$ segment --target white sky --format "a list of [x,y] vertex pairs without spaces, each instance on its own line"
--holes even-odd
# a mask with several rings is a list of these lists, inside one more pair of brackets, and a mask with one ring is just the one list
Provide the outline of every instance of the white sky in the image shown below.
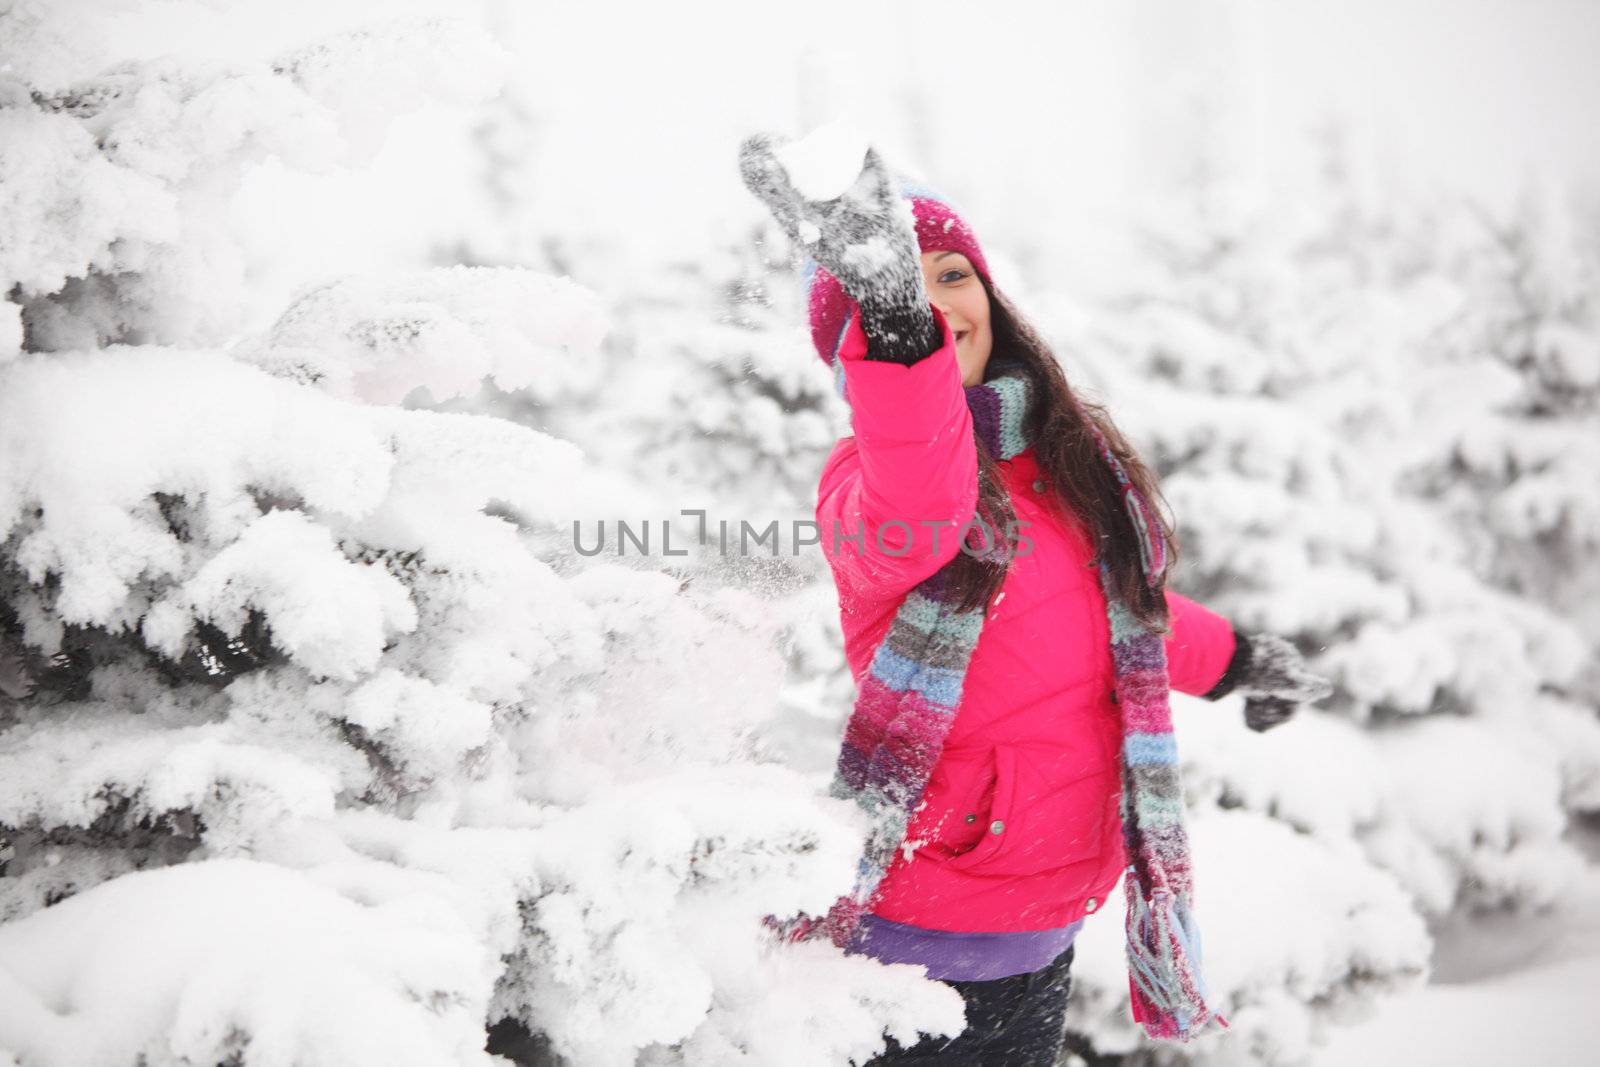
[[[307,23],[356,22],[402,8],[477,11],[519,58],[516,75],[535,104],[539,160],[526,185],[538,224],[589,236],[644,264],[687,253],[748,224],[762,210],[738,182],[733,154],[742,135],[760,128],[793,135],[831,118],[847,118],[877,140],[892,161],[953,196],[989,245],[1046,247],[1050,278],[1090,288],[1127,249],[1130,221],[1144,205],[1170,197],[1174,168],[1201,147],[1246,202],[1284,195],[1305,181],[1313,166],[1308,130],[1333,113],[1347,118],[1355,173],[1371,196],[1395,182],[1422,195],[1466,193],[1504,210],[1530,180],[1561,196],[1570,187],[1600,190],[1600,0],[1104,0],[1031,3],[810,1],[801,5],[508,0],[280,0],[274,3],[202,4],[168,0],[134,8],[115,35],[117,51],[182,49],[214,55],[261,55],[298,38]],[[457,166],[450,153],[434,145],[405,152],[407,169]]]
[[[874,135],[900,164],[917,168],[980,219],[980,233],[1005,238],[1022,230],[1059,234],[1059,243],[1109,256],[1141,196],[1166,196],[1171,168],[1197,134],[1249,197],[1296,187],[1312,164],[1306,131],[1331,113],[1348,117],[1358,176],[1471,194],[1505,208],[1530,176],[1555,186],[1599,183],[1600,3],[1571,0],[1340,0],[1103,0],[1091,3],[992,4],[937,2],[868,5],[816,0],[803,6],[586,4],[556,9],[506,0],[529,78],[552,103],[545,145],[555,154],[540,189],[552,218],[592,217],[595,228],[617,227],[629,244],[693,245],[706,223],[690,204],[745,196],[730,161],[740,135],[755,128],[795,133],[830,118],[845,116]],[[1211,126],[1196,127],[1195,89],[1217,109]]]

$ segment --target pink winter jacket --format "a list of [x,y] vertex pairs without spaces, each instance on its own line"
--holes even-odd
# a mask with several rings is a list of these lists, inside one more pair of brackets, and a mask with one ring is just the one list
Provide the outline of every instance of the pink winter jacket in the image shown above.
[[[1064,926],[1103,905],[1126,865],[1119,811],[1121,725],[1115,698],[1108,622],[1089,535],[1076,518],[1044,495],[1032,449],[998,464],[1033,550],[1015,561],[991,609],[970,662],[957,715],[907,836],[915,851],[902,851],[885,876],[873,912],[884,919],[937,930],[972,932],[1041,931]],[[974,514],[977,491],[977,457],[952,334],[935,307],[945,345],[913,366],[864,360],[867,339],[853,316],[840,352],[855,436],[839,440],[821,473],[816,514],[822,541],[838,590],[847,660],[858,683],[906,593],[960,551],[955,531]],[[1234,630],[1228,620],[1169,590],[1173,634],[1166,641],[1172,689],[1198,696],[1220,680],[1234,651]],[[935,552],[934,528],[918,520],[942,520]],[[860,543],[846,539],[859,528],[867,531]]]

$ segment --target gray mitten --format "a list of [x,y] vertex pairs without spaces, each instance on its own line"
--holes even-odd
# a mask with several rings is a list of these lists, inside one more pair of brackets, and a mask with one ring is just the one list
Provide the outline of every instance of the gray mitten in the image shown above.
[[746,138],[740,149],[740,170],[746,186],[764,203],[788,236],[838,279],[845,292],[860,305],[862,326],[868,340],[868,359],[912,365],[939,349],[943,340],[928,299],[922,273],[919,246],[909,208],[895,191],[893,179],[875,149],[867,149],[862,168],[854,183],[839,197],[822,201],[809,200],[799,192],[775,152],[782,143],[763,133]]
[[1308,670],[1303,658],[1292,643],[1273,634],[1236,634],[1235,653],[1222,679],[1204,697],[1215,700],[1232,692],[1246,696],[1244,714],[1248,727],[1261,733],[1290,719],[1300,704],[1322,700],[1334,691],[1331,681]]

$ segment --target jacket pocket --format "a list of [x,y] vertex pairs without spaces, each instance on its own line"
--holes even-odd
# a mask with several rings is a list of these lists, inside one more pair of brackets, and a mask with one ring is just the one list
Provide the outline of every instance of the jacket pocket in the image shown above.
[[909,839],[919,842],[917,854],[942,862],[966,854],[982,844],[989,822],[987,813],[991,809],[997,780],[996,766],[993,750],[980,750],[969,753],[946,753],[934,770],[924,794],[925,805],[914,817],[906,832]]
[[1075,775],[1059,761],[1043,769],[1028,750],[998,745],[994,751],[995,783],[989,810],[977,813],[983,839],[968,850],[945,861],[947,866],[976,875],[1009,877],[1058,872],[1068,874],[1067,868],[1080,868],[1086,885],[1099,874],[1113,821],[1117,819],[1117,799],[1121,784],[1116,772],[1098,769]]

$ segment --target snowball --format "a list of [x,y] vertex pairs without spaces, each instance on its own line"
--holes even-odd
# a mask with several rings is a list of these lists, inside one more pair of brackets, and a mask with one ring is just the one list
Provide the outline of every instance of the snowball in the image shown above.
[[804,138],[778,149],[776,155],[797,191],[810,200],[819,201],[835,199],[844,194],[859,177],[869,142],[862,133],[842,121],[835,121],[818,128]]

